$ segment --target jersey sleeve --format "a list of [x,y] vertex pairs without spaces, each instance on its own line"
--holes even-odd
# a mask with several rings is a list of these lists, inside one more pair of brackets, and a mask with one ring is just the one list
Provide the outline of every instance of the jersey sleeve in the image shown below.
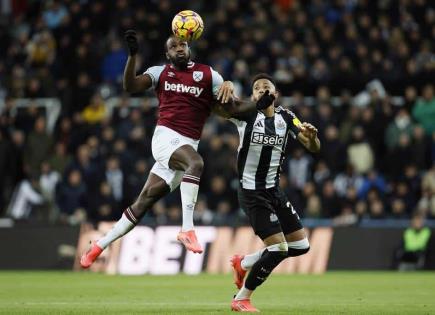
[[299,128],[299,124],[300,126],[301,122],[293,112],[289,110],[285,109],[281,107],[282,113],[282,115],[286,122],[288,126],[288,129],[291,135],[295,140],[300,131]]
[[218,92],[220,87],[224,81],[221,75],[216,71],[210,67],[211,71],[212,79],[212,92],[215,99],[217,98]]
[[155,89],[159,80],[160,75],[164,69],[165,66],[153,66],[149,68],[142,74],[146,74],[149,75],[152,81],[152,88]]
[[253,112],[248,112],[240,114],[235,114],[231,116],[231,117],[227,119],[237,125],[250,122],[255,121],[255,120],[257,116],[257,111],[251,111]]

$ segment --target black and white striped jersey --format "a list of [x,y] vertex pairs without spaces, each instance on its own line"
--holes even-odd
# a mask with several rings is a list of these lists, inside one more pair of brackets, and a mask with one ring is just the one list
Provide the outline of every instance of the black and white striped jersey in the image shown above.
[[281,165],[284,159],[286,145],[289,135],[296,139],[299,130],[297,126],[301,123],[293,112],[278,106],[273,117],[267,117],[260,111],[253,112],[245,116],[230,119],[237,127],[239,132],[240,142],[238,150],[238,170],[240,183],[242,188],[251,190],[272,188],[279,185],[279,180]]

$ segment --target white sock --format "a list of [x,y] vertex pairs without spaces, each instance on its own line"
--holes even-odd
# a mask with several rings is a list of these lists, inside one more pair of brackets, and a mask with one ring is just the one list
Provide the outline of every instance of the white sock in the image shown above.
[[[132,222],[131,218],[132,218],[136,219],[129,212],[126,216],[126,212],[129,211],[131,212],[130,208],[127,208],[120,219],[119,219],[108,233],[103,237],[101,239],[97,241],[97,245],[101,248],[104,249],[113,242],[127,233],[137,224]],[[127,217],[129,215],[130,219]]]
[[181,196],[182,206],[182,231],[188,231],[194,229],[193,218],[193,214],[197,198],[199,187],[199,181],[200,181],[199,177],[187,174],[184,174],[182,181],[180,185]]
[[240,300],[249,299],[252,293],[252,291],[247,289],[244,285],[239,291],[235,297],[234,299],[236,300]]
[[241,262],[241,266],[244,270],[248,270],[249,269],[260,259],[265,249],[266,248],[264,248],[260,250],[251,254],[245,255],[242,261]]

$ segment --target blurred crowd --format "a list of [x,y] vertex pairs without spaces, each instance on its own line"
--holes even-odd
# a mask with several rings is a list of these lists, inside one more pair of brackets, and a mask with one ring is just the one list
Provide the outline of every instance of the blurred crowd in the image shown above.
[[[21,219],[31,218],[75,224],[87,220],[94,222],[117,219],[140,191],[153,163],[150,142],[157,114],[149,92],[135,96],[142,97],[138,106],[131,105],[129,96],[122,93],[122,74],[127,55],[122,39],[123,32],[131,27],[138,31],[140,42],[138,73],[153,65],[164,63],[164,43],[170,32],[170,21],[178,10],[189,8],[201,13],[206,27],[203,37],[192,45],[194,60],[210,64],[227,79],[234,80],[239,96],[249,96],[249,82],[253,74],[264,71],[273,75],[283,96],[292,96],[282,104],[288,106],[303,120],[318,126],[322,147],[320,155],[311,155],[295,142],[289,144],[280,184],[303,218],[333,218],[337,224],[354,224],[365,218],[408,218],[417,211],[435,219],[435,57],[433,46],[435,35],[435,7],[432,1],[365,1],[361,0],[313,1],[274,0],[252,1],[132,1],[122,0],[100,1],[71,1],[4,0],[0,7],[0,105],[0,161],[0,215]],[[237,202],[236,153],[239,139],[234,126],[222,119],[214,117],[206,124],[199,150],[205,161],[195,221],[204,224],[226,224],[244,220]],[[149,212],[147,219],[162,224],[180,223],[180,195],[176,191],[160,202]],[[33,102],[25,108],[17,108],[17,98],[35,99],[54,96],[61,102],[61,113],[53,131],[47,131],[47,111]],[[120,97],[113,111],[107,108],[108,97]],[[309,105],[305,96],[314,96]],[[401,97],[396,103],[391,95]]]

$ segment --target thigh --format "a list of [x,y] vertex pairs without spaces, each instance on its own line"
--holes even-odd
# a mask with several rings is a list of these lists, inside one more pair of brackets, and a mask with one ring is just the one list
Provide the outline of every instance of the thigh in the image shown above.
[[171,169],[176,170],[182,171],[186,170],[191,163],[195,161],[202,163],[202,158],[196,150],[195,148],[188,144],[185,144],[174,151],[171,156],[168,164]]
[[281,231],[280,233],[274,234],[264,239],[263,240],[264,243],[266,247],[269,246],[276,244],[282,243],[287,241],[283,233]]
[[198,145],[199,141],[186,137],[169,128],[162,126],[157,126],[154,132],[152,140],[152,153],[155,160],[165,167],[169,169],[169,162],[171,158],[175,151],[184,146],[189,146],[192,150],[192,151],[196,152]]
[[285,235],[285,238],[287,242],[294,242],[302,240],[306,238],[307,238],[304,227],[300,229],[293,232],[291,232]]
[[275,212],[278,217],[283,231],[286,236],[292,234],[293,234],[292,238],[296,237],[300,234],[299,230],[303,230],[303,226],[299,217],[299,216],[293,206],[290,202],[285,194],[278,188],[275,192]]
[[248,217],[251,225],[256,235],[258,235],[263,241],[269,237],[276,234],[282,233],[281,225],[273,207],[273,202],[266,190],[255,190],[239,189],[239,202],[241,207]]

